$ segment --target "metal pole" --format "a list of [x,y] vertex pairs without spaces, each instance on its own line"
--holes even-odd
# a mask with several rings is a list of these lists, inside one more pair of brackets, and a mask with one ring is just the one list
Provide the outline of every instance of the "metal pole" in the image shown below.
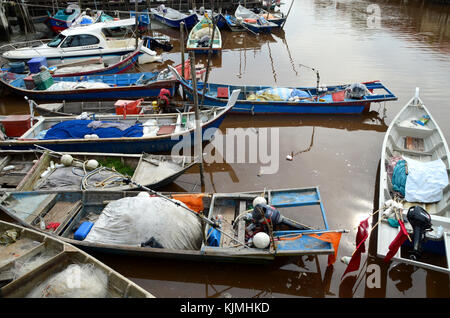
[[193,99],[194,103],[195,117],[196,127],[194,137],[195,135],[195,151],[194,153],[197,158],[198,156],[200,170],[201,186],[203,191],[204,185],[204,169],[203,164],[202,141],[202,135],[201,120],[199,114],[198,99],[197,82],[195,66],[195,55],[193,51],[191,51],[190,54],[191,73],[191,77],[193,88]]
[[290,12],[293,4],[294,2],[294,0],[292,0],[287,14],[286,17],[286,18],[281,27],[282,28],[284,28],[284,26],[286,22]]

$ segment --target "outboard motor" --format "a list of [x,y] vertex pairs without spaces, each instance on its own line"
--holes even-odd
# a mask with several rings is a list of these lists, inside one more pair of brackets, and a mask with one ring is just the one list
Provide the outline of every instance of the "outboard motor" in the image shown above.
[[[264,223],[265,219],[274,225],[278,225],[283,224],[301,230],[307,229],[307,228],[293,221],[282,216],[280,212],[276,209],[268,205],[264,204],[257,204],[254,208],[252,215],[253,222]],[[265,218],[264,220],[263,215]]]
[[419,206],[410,207],[407,213],[407,218],[413,229],[413,249],[410,253],[410,259],[416,260],[420,257],[421,253],[421,245],[424,239],[426,231],[431,231],[432,229],[431,218],[428,212]]

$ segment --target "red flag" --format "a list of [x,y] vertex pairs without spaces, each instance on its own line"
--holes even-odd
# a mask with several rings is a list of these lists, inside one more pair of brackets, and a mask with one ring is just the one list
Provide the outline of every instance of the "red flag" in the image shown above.
[[391,243],[389,246],[389,250],[388,254],[384,257],[384,262],[388,262],[397,252],[398,250],[408,237],[408,234],[406,229],[402,220],[398,220],[398,222],[400,226],[400,230],[396,237],[395,238]]
[[368,220],[370,217],[360,222],[358,229],[358,231],[356,237],[356,243],[357,247],[351,258],[351,259],[346,269],[341,278],[342,279],[347,273],[351,272],[356,271],[359,269],[361,257],[361,254],[365,252],[365,240],[368,238],[369,234],[369,230],[368,232],[369,225]]

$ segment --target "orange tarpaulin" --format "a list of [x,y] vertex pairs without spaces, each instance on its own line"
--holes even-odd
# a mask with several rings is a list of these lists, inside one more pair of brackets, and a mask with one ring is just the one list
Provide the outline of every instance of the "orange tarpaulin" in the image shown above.
[[186,204],[187,207],[196,212],[200,212],[204,210],[203,200],[204,194],[173,194],[171,197]]
[[340,232],[328,232],[320,235],[314,234],[307,234],[310,236],[323,241],[328,242],[332,244],[334,250],[334,254],[330,254],[328,258],[328,266],[333,265],[336,260],[339,245],[342,233]]

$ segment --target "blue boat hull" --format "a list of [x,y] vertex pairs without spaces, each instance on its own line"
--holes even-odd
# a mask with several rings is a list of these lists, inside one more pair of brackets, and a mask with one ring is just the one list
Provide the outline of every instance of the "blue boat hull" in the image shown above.
[[[43,90],[30,90],[25,87],[22,74],[16,79],[9,82],[2,79],[1,82],[5,87],[13,93],[20,96],[26,96],[30,99],[35,100],[59,101],[64,100],[70,101],[85,100],[97,100],[105,99],[114,100],[121,99],[146,98],[155,97],[159,95],[161,89],[168,89],[173,97],[178,87],[178,83],[173,79],[154,81],[144,85],[135,85],[138,76],[156,76],[157,73],[127,73],[125,74],[103,75],[88,76],[58,77],[54,78],[54,82],[76,82],[92,80],[102,83],[107,83],[111,87],[103,88],[86,88],[70,90],[49,91]],[[11,73],[7,73],[3,75],[6,76]]]
[[244,26],[250,30],[255,33],[270,33],[274,28],[278,28],[278,25],[269,26],[265,26],[253,24],[243,22]]
[[153,13],[153,17],[158,21],[170,27],[176,28],[180,28],[180,23],[183,22],[188,29],[193,27],[198,21],[197,15],[195,14],[190,15],[187,17],[183,19],[176,20],[168,19],[161,15]]
[[[230,113],[239,114],[316,114],[359,114],[370,108],[370,101],[364,104],[346,103],[325,104],[323,105],[312,103],[301,103],[273,102],[269,102],[266,104],[237,101],[235,105]],[[211,99],[205,96],[204,107],[222,107],[226,105],[226,101],[219,101],[216,99]],[[189,99],[193,99],[192,93],[186,92]]]
[[[223,107],[228,102],[228,98],[219,98],[214,96],[219,87],[226,88],[231,92],[235,89],[241,89],[241,94],[231,112],[241,114],[359,114],[370,110],[370,106],[372,102],[380,102],[392,100],[397,100],[397,97],[379,82],[366,83],[369,90],[382,89],[388,94],[380,95],[372,95],[367,99],[355,99],[336,101],[330,100],[326,101],[322,101],[322,96],[320,101],[292,101],[286,100],[276,101],[278,100],[264,101],[247,100],[243,92],[255,91],[271,87],[243,86],[243,87],[228,85],[212,84],[208,84],[210,94],[203,95],[203,83],[199,82],[197,90],[200,101],[202,98],[204,107]],[[181,84],[188,98],[193,99],[193,90],[191,84],[178,76],[177,78]],[[344,84],[339,86],[328,86],[329,90],[342,90],[346,88]],[[298,89],[307,89],[314,92],[314,89],[306,88],[300,88]]]
[[[170,134],[168,137],[158,138],[135,138],[111,138],[112,140],[105,139],[87,140],[37,140],[20,143],[13,143],[0,145],[0,149],[7,150],[19,150],[34,149],[36,144],[55,151],[86,152],[124,153],[128,153],[133,154],[146,152],[147,153],[162,152],[171,151],[174,146],[181,140],[181,137],[172,139]],[[215,119],[208,124],[203,126],[202,132],[210,128],[217,129],[221,124],[225,118],[225,114]],[[189,133],[191,140],[191,144],[195,146],[194,133]]]

